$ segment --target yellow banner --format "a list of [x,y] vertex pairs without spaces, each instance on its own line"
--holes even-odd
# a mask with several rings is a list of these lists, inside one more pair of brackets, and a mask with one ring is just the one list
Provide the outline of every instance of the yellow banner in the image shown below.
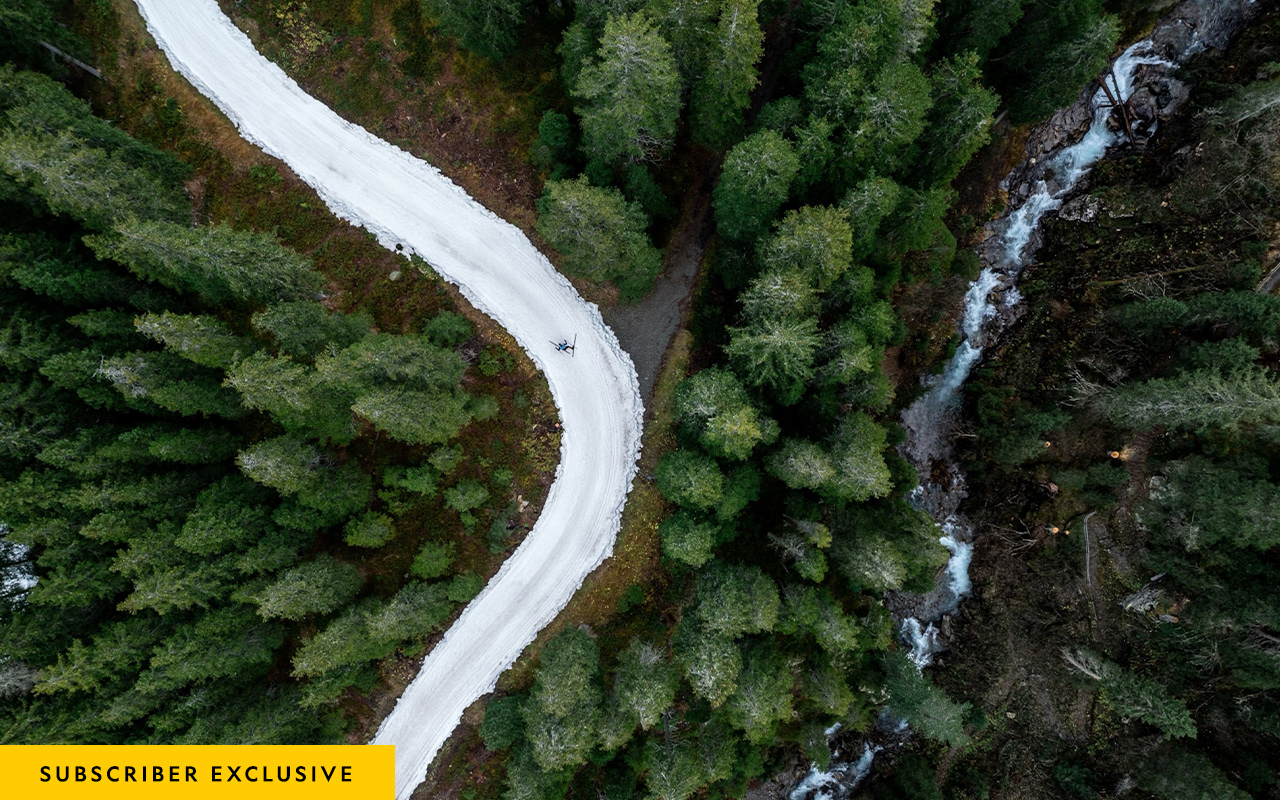
[[348,746],[142,745],[120,746],[81,745],[43,746],[0,746],[0,772],[4,777],[4,795],[15,798],[221,798],[225,800],[249,800],[253,798],[394,798],[394,746]]

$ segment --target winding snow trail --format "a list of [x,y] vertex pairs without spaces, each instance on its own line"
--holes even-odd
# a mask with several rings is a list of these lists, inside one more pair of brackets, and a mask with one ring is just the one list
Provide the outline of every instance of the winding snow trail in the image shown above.
[[[611,553],[625,498],[637,468],[643,413],[635,368],[594,305],[584,301],[517,228],[490,213],[430,165],[348,123],[306,93],[280,69],[265,59],[211,0],[136,0],[151,33],[176,69],[229,116],[244,137],[289,165],[338,215],[373,232],[384,246],[418,253],[480,309],[506,328],[545,374],[563,422],[560,466],[543,510],[531,533],[433,650],[373,741],[396,746],[397,797],[409,798],[467,706],[492,689],[498,677],[567,603],[585,577]],[[550,343],[578,335],[576,358],[555,353]]]

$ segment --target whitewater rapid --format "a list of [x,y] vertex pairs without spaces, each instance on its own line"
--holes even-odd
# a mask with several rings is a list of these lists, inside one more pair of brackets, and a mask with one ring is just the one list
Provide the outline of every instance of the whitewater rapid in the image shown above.
[[[1123,104],[1133,93],[1135,76],[1141,67],[1174,64],[1156,55],[1150,38],[1130,46],[1113,63],[1111,69],[1091,98],[1091,122],[1083,138],[1049,158],[1042,173],[1053,178],[1038,180],[1025,201],[992,225],[995,241],[986,250],[989,259],[966,293],[959,328],[962,341],[940,376],[933,380],[929,391],[903,412],[904,425],[910,431],[905,453],[921,475],[935,474],[936,461],[950,462],[950,438],[961,388],[981,358],[986,345],[1003,331],[1001,307],[1007,309],[1021,301],[1014,284],[1026,264],[1035,256],[1033,242],[1045,215],[1057,211],[1109,149],[1125,140],[1126,132],[1109,124],[1114,101]],[[941,591],[945,601],[938,605],[938,614],[953,612],[970,590],[967,568],[972,555],[972,529],[957,509],[964,496],[964,478],[954,463],[948,463],[946,485],[923,485],[911,496],[916,504],[933,515],[944,532],[939,541],[952,552]],[[937,631],[931,620],[905,619],[900,637],[910,648],[912,661],[922,668],[930,663],[938,645]]]
[[[594,304],[584,301],[517,228],[492,214],[433,167],[337,116],[261,55],[211,0],[135,0],[150,32],[175,69],[224,112],[245,138],[286,163],[337,215],[372,232],[384,247],[422,256],[444,279],[456,284],[469,302],[507,329],[545,375],[562,421],[561,460],[541,515],[528,536],[427,657],[419,673],[380,728],[372,743],[396,745],[396,797],[408,799],[469,704],[493,689],[498,677],[568,602],[585,577],[611,553],[625,499],[637,469],[643,411],[636,371]],[[550,343],[578,336],[575,359],[556,353]]]
[[[988,247],[984,268],[967,289],[957,329],[962,340],[941,374],[930,380],[928,391],[903,412],[902,418],[909,437],[902,450],[921,476],[936,475],[939,462],[945,463],[943,483],[922,482],[909,496],[913,505],[930,513],[939,524],[939,542],[952,553],[937,587],[926,597],[933,616],[924,620],[911,616],[902,619],[898,635],[912,663],[922,671],[943,647],[936,619],[955,610],[971,590],[968,568],[973,554],[972,526],[957,509],[965,494],[964,476],[951,459],[950,440],[963,385],[982,357],[985,347],[998,336],[1008,315],[999,313],[1021,302],[1015,283],[1025,265],[1035,256],[1033,243],[1044,215],[1059,209],[1094,165],[1126,137],[1108,125],[1112,97],[1122,103],[1132,95],[1135,74],[1142,66],[1173,64],[1154,54],[1152,40],[1143,40],[1126,49],[1113,63],[1106,90],[1099,88],[1091,98],[1091,123],[1082,139],[1054,155],[1044,167],[1053,180],[1038,180],[1025,201],[991,225],[995,243]],[[830,767],[825,773],[815,765],[789,796],[789,800],[835,800],[846,797],[869,772],[878,749],[867,745],[857,762],[840,762],[835,753]]]

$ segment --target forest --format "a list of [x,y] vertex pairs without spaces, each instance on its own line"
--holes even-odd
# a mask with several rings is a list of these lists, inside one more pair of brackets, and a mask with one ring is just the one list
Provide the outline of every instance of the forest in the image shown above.
[[[921,478],[900,454],[899,414],[956,344],[933,298],[960,295],[981,266],[971,248],[1004,205],[995,186],[1029,127],[1070,102],[1168,5],[1137,0],[421,0],[251,0],[221,4],[267,53],[339,111],[381,135],[398,135],[397,107],[452,124],[480,104],[510,109],[470,123],[478,145],[442,144],[462,184],[521,224],[579,286],[625,305],[648,295],[695,195],[709,196],[709,242],[692,302],[687,369],[653,415],[669,423],[670,445],[647,477],[665,498],[657,564],[600,625],[563,625],[501,689],[419,795],[508,800],[737,798],[818,766],[882,745],[861,794],[877,798],[1276,798],[1280,721],[1280,598],[1277,594],[1280,300],[1258,288],[1275,262],[1280,174],[1280,21],[1268,11],[1227,55],[1208,54],[1188,67],[1192,105],[1143,152],[1116,153],[1047,231],[1044,253],[1022,279],[1028,309],[966,388],[958,450],[979,529],[973,597],[954,620],[951,651],[925,673],[907,660],[885,597],[932,587],[948,557],[935,522],[909,501]],[[377,310],[340,307],[314,263],[270,234],[206,222],[185,192],[201,153],[167,123],[176,102],[115,88],[114,103],[141,108],[131,139],[62,87],[81,85],[39,42],[87,57],[117,48],[112,3],[21,1],[0,20],[0,123],[5,394],[0,506],[7,575],[0,619],[0,742],[337,741],[356,727],[351,709],[391,660],[420,652],[480,585],[488,563],[458,554],[509,547],[509,486],[530,467],[469,462],[459,438],[512,412],[492,380],[506,355],[492,348],[470,365],[474,330],[454,309],[438,308],[396,333],[373,323]],[[467,163],[510,165],[517,188],[501,195]]]
[[112,127],[50,76],[18,67],[44,61],[34,49],[16,49],[0,73],[0,200],[5,206],[0,265],[4,289],[3,543],[3,738],[5,742],[327,742],[340,740],[346,722],[334,711],[345,689],[371,686],[380,676],[374,664],[398,652],[418,652],[480,588],[518,532],[515,472],[463,435],[492,419],[481,442],[522,417],[486,389],[512,368],[510,356],[478,339],[468,319],[446,307],[420,320],[415,331],[379,330],[368,312],[334,310],[335,283],[273,235],[219,224],[191,224],[195,212],[184,188],[191,166]]

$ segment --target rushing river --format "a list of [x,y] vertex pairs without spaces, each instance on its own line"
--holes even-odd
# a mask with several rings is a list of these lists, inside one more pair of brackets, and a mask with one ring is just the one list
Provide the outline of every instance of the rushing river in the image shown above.
[[[1035,175],[1018,193],[1011,192],[1010,210],[988,225],[989,237],[979,250],[985,266],[966,291],[962,313],[957,326],[962,340],[942,373],[930,379],[928,391],[901,415],[908,437],[901,450],[925,481],[909,496],[915,506],[929,513],[939,524],[940,541],[952,554],[933,592],[890,606],[918,609],[917,615],[900,614],[899,637],[917,668],[924,669],[943,646],[936,621],[956,611],[961,600],[971,592],[968,569],[973,553],[973,526],[958,509],[966,494],[964,476],[952,458],[951,439],[960,408],[961,389],[989,345],[997,341],[1021,300],[1015,285],[1024,267],[1035,257],[1041,221],[1074,195],[1092,168],[1111,148],[1127,141],[1132,134],[1131,120],[1117,111],[1152,72],[1161,75],[1204,47],[1200,27],[1222,26],[1216,15],[1228,13],[1237,0],[1187,4],[1160,21],[1152,37],[1132,45],[1117,58],[1088,102],[1088,127],[1075,143],[1054,149],[1038,163],[1033,157],[1010,173],[1005,187]],[[849,795],[869,773],[879,746],[863,743],[856,759],[842,760],[836,751],[826,772],[814,766],[789,794],[789,800],[838,800]],[[905,725],[886,714],[882,727],[898,734]],[[1154,119],[1141,132],[1146,139],[1154,133]]]
[[1124,103],[1133,92],[1135,76],[1140,68],[1153,65],[1174,66],[1154,53],[1151,39],[1132,44],[1116,61],[1091,99],[1092,118],[1086,134],[1076,143],[1062,149],[1043,164],[1041,175],[1025,200],[991,225],[992,239],[985,248],[984,268],[967,289],[959,330],[962,340],[942,373],[931,381],[930,390],[904,411],[902,418],[909,435],[903,451],[921,476],[946,475],[942,483],[924,483],[912,493],[912,502],[935,517],[943,531],[940,541],[952,554],[943,579],[927,606],[929,613],[923,621],[912,616],[903,620],[900,635],[911,648],[911,659],[921,668],[929,664],[939,645],[934,620],[957,609],[959,601],[969,593],[968,565],[972,555],[972,526],[957,510],[965,495],[965,478],[951,459],[951,432],[959,408],[960,390],[989,343],[996,341],[1010,316],[999,312],[1021,302],[1015,284],[1024,267],[1035,255],[1034,241],[1044,215],[1058,210],[1096,163],[1114,146],[1126,140],[1125,126],[1110,123],[1116,103]]

